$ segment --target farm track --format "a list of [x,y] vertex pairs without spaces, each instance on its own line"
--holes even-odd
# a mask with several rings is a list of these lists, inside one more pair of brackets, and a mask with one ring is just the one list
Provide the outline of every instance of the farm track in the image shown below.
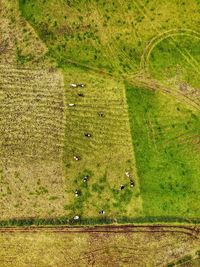
[[80,62],[73,60],[67,59],[66,62],[77,67],[79,67],[89,69],[89,70],[99,74],[105,74],[103,75],[113,76],[113,74],[108,72],[103,69],[97,68],[87,64],[81,64]]
[[0,233],[32,233],[43,232],[48,233],[46,232],[55,233],[68,233],[66,234],[75,233],[123,233],[146,232],[153,233],[166,232],[175,233],[179,233],[189,235],[194,237],[195,238],[199,238],[199,234],[200,230],[199,227],[195,226],[185,226],[181,225],[177,226],[169,225],[149,225],[145,224],[147,225],[126,225],[118,226],[114,225],[104,226],[44,226],[18,227],[0,227]]

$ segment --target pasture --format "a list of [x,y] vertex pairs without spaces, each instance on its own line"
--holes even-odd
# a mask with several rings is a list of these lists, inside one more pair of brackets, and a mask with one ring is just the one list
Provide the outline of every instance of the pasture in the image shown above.
[[199,113],[188,105],[183,104],[175,99],[170,95],[165,95],[159,92],[144,88],[127,85],[127,99],[129,107],[130,120],[138,174],[140,181],[141,194],[143,201],[143,206],[144,214],[148,216],[161,217],[182,217],[186,219],[199,218],[200,211],[199,186],[198,187],[200,171],[199,165],[200,159],[199,149],[200,121]]
[[[156,221],[199,220],[200,211],[199,186],[200,163],[199,148],[200,123],[199,60],[199,35],[198,31],[199,7],[198,1],[111,1],[17,0],[11,1],[1,0],[1,13],[0,76],[1,80],[0,97],[1,127],[0,131],[1,189],[0,196],[1,220],[36,218],[65,218],[65,222],[77,215],[83,220],[100,221],[108,219],[112,222],[147,221],[151,218]],[[83,84],[84,86],[74,87],[69,84]]]

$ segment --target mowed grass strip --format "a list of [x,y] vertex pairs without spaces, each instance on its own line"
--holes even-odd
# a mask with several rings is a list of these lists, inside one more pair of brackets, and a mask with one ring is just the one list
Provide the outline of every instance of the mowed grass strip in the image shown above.
[[14,65],[0,65],[0,85],[1,89],[0,110],[1,117],[0,142],[0,178],[1,188],[0,195],[1,219],[18,218],[37,217],[60,216],[64,215],[64,186],[62,162],[64,143],[64,130],[65,126],[64,117],[64,96],[62,76],[57,72],[49,72],[49,69],[40,69],[36,70],[23,69],[19,69]]
[[127,85],[126,91],[129,110],[129,115],[132,132],[133,143],[135,151],[137,171],[140,179],[144,213],[146,216],[165,217],[199,218],[200,212],[199,184],[200,170],[199,162],[200,162],[199,146],[200,124],[200,114],[193,110],[188,106],[184,105],[171,97],[148,89],[135,87],[131,85]]
[[20,15],[18,8],[18,1],[8,1],[2,0],[0,6],[1,21],[0,32],[1,38],[0,69],[0,113],[1,117],[0,130],[0,198],[1,216],[2,220],[7,220],[13,218],[25,220],[28,217],[35,218],[64,216],[64,211],[65,195],[62,163],[62,159],[64,142],[64,100],[63,79],[59,72],[54,69],[48,61],[41,59],[46,51],[45,46],[37,36],[34,30]]
[[[142,215],[142,207],[139,189],[139,183],[136,172],[132,146],[124,87],[122,81],[116,81],[103,75],[98,75],[93,72],[86,72],[77,68],[65,68],[64,70],[66,97],[66,126],[65,157],[64,161],[66,168],[66,190],[68,193],[68,201],[65,206],[66,211],[69,215],[78,214],[85,218],[102,217],[99,211],[104,210],[107,218],[133,217],[137,217]],[[69,86],[71,82],[85,84],[85,88],[73,88]],[[135,182],[135,186],[132,188],[129,183],[132,178]],[[75,190],[80,190],[80,196],[75,198]],[[85,175],[89,177],[87,182],[82,181]],[[69,107],[67,103],[74,103],[75,107]],[[125,172],[130,172],[130,179],[126,176]],[[74,156],[78,156],[80,160],[74,160]],[[123,190],[119,189],[122,184],[125,188]],[[85,136],[88,132],[91,136],[89,137]],[[81,93],[85,95],[82,97],[78,96]],[[104,116],[99,116],[100,112]]]

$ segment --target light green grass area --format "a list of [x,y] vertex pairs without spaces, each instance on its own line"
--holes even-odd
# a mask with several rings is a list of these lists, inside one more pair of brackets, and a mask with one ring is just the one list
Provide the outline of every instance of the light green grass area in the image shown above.
[[200,191],[199,184],[200,168],[199,164],[200,160],[199,148],[200,120],[200,115],[188,106],[184,105],[170,96],[164,95],[160,93],[143,88],[137,88],[133,86],[127,85],[127,96],[132,134],[135,151],[138,174],[140,178],[144,212],[147,216],[162,216],[192,218],[198,218],[200,215],[200,200],[199,195]]
[[186,83],[194,87],[198,87],[200,83],[200,64],[199,66],[200,58],[199,48],[200,46],[200,36],[195,33],[189,32],[181,33],[176,32],[175,36],[170,36],[163,40],[157,43],[155,47],[152,51],[148,59],[149,70],[153,77],[160,80],[175,82],[178,84],[182,83]]
[[38,33],[40,37],[48,46],[50,55],[57,59],[59,65],[61,66],[69,61],[95,68],[102,69],[110,73],[121,74],[132,74],[138,70],[142,54],[150,39],[157,35],[170,29],[184,29],[190,28],[198,31],[198,3],[195,1],[181,1],[177,0],[165,1],[160,0],[152,1],[134,1],[130,0],[124,1],[120,0],[112,1],[99,0],[81,1],[52,0],[48,1],[44,0],[19,0],[22,15],[31,23]]
[[[142,212],[139,183],[136,171],[132,148],[127,108],[124,85],[122,81],[113,79],[104,75],[100,75],[90,71],[85,71],[75,67],[65,68],[63,70],[66,87],[65,91],[66,95],[66,105],[69,103],[76,103],[76,107],[66,108],[66,115],[65,146],[64,163],[66,171],[66,185],[67,199],[65,209],[67,215],[79,214],[86,218],[99,216],[98,211],[104,209],[107,217],[114,218],[123,216],[134,217],[141,216]],[[74,89],[69,87],[69,83],[79,81],[83,82],[87,86],[82,89]],[[135,188],[130,188],[130,180],[125,174],[127,170],[135,181]],[[73,193],[76,189],[80,190],[80,197],[76,198]],[[89,176],[88,182],[84,183],[83,179],[85,175]],[[80,156],[80,161],[74,161],[74,155]],[[90,138],[85,137],[85,133],[91,133],[92,137]],[[120,190],[121,183],[125,186],[125,190]],[[98,115],[99,112],[103,112],[104,118]],[[78,96],[78,93],[83,93],[84,97]]]

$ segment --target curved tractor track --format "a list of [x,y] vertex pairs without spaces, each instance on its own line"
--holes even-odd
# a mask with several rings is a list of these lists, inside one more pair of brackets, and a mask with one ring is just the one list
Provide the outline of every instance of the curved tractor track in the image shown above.
[[[190,29],[172,29],[167,31],[166,31],[159,34],[152,38],[144,50],[144,51],[141,57],[140,66],[140,73],[139,75],[134,77],[134,82],[138,83],[147,87],[154,90],[158,90],[166,94],[170,94],[178,99],[183,101],[188,104],[195,109],[199,111],[200,111],[200,101],[195,97],[194,96],[181,91],[174,87],[170,85],[170,86],[164,83],[154,79],[151,77],[149,69],[149,58],[154,48],[162,41],[168,38],[172,37],[172,41],[173,40],[173,36],[179,35],[192,36],[192,37],[200,39],[200,33]],[[190,62],[189,62],[192,66],[194,64]]]
[[177,35],[181,35],[190,36],[200,39],[200,33],[190,29],[170,29],[170,30],[163,32],[157,35],[150,40],[148,44],[145,48],[143,53],[141,57],[140,66],[141,69],[147,71],[148,71],[148,63],[150,55],[153,49],[162,41],[166,39]]

